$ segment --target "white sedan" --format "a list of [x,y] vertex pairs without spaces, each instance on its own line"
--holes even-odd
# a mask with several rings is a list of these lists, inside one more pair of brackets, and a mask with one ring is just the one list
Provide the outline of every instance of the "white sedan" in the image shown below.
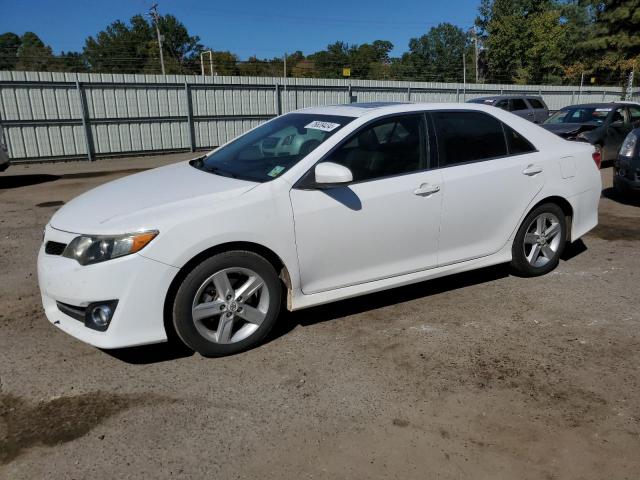
[[268,121],[203,157],[122,178],[81,195],[56,212],[47,226],[37,265],[44,309],[49,320],[64,331],[99,348],[117,348],[165,341],[175,331],[186,345],[206,356],[220,356],[244,350],[261,342],[275,324],[282,308],[294,310],[508,261],[521,276],[543,275],[556,267],[566,242],[578,239],[596,225],[601,185],[598,155],[589,144],[566,141],[523,119],[493,107],[469,104],[437,104],[363,103],[300,110]]

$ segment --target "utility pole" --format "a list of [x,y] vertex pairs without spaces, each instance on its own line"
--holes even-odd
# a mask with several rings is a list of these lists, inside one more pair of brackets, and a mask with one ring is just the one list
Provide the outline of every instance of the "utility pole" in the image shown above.
[[210,76],[214,76],[213,54],[213,50],[208,50],[200,53],[201,71],[202,76],[206,75],[205,74],[205,63],[204,56],[205,54],[209,54],[210,73]]
[[463,64],[463,101],[466,101],[466,55],[464,51],[463,54],[462,58]]
[[581,102],[581,98],[583,86],[584,80],[584,72],[581,73],[581,78],[579,91],[578,100],[578,104],[582,103]]
[[286,80],[287,74],[287,54],[285,51],[284,56],[284,77]]
[[157,3],[150,8],[150,14],[154,21],[156,31],[157,35],[157,39],[159,47],[160,59],[161,65],[162,75],[165,75],[165,67],[163,53],[163,41],[164,37],[161,34],[159,28],[159,15],[157,9]]
[[627,86],[625,94],[625,100],[630,101],[632,100],[633,89],[634,75],[634,70],[632,69],[629,74]]
[[478,39],[477,34],[476,27],[474,24],[473,28],[473,32],[475,48],[475,84],[479,83],[479,58]]

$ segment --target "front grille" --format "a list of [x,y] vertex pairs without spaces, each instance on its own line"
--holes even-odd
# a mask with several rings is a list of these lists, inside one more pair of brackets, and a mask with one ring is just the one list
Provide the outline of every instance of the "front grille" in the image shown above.
[[77,320],[84,322],[85,318],[86,308],[71,305],[57,301],[56,303],[59,310],[63,313]]
[[63,243],[52,241],[48,241],[45,245],[45,253],[51,255],[61,255],[64,251],[67,245]]

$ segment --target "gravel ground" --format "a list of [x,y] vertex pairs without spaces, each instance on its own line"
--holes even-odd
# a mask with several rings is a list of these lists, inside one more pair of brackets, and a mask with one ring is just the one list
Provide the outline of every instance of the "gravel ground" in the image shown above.
[[485,269],[285,315],[278,331],[264,346],[230,358],[206,359],[167,344],[105,352],[76,341],[49,324],[42,311],[36,280],[36,256],[45,223],[59,205],[94,186],[138,170],[187,158],[183,155],[12,167],[0,177],[0,477],[10,479],[65,478],[309,478],[638,479],[640,473],[640,204],[623,203],[610,193],[611,171],[605,168],[600,226],[567,251],[558,269],[548,276],[531,279],[513,278],[503,266]]

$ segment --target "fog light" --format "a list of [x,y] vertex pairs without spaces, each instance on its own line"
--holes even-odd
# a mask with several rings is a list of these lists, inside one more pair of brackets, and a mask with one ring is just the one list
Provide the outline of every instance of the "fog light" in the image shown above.
[[106,331],[112,318],[117,304],[117,300],[102,302],[97,302],[92,304],[87,307],[85,319],[85,326],[92,329],[100,331]]

